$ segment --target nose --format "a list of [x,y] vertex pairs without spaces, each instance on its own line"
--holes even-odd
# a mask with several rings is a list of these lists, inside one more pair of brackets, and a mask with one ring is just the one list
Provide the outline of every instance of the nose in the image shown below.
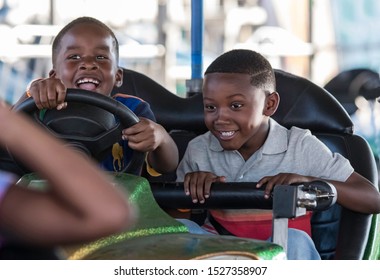
[[98,67],[98,66],[97,62],[95,58],[90,56],[85,56],[87,57],[83,57],[80,66],[81,69],[97,69]]
[[219,108],[216,113],[214,122],[215,121],[217,123],[227,123],[229,120],[229,112],[227,108]]

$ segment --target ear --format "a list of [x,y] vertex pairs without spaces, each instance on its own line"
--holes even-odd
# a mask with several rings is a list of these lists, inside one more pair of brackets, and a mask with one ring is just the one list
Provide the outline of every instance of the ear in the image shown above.
[[280,101],[280,97],[278,93],[276,92],[272,92],[272,93],[267,96],[266,95],[265,106],[263,112],[264,115],[268,116],[272,116],[276,111],[278,107]]
[[56,75],[56,71],[53,69],[52,68],[49,72],[49,77],[55,77]]
[[123,70],[120,68],[117,69],[117,70],[115,82],[115,86],[117,87],[121,87],[123,83]]

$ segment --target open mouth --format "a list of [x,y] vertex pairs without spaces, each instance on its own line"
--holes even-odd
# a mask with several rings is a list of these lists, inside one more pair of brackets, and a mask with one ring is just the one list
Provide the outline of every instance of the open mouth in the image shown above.
[[81,79],[80,79],[76,82],[76,86],[81,89],[93,91],[99,86],[100,82],[99,80],[92,78],[83,78]]
[[233,138],[234,134],[235,136],[236,131],[218,131],[219,133],[219,138],[223,140],[228,140],[232,138]]

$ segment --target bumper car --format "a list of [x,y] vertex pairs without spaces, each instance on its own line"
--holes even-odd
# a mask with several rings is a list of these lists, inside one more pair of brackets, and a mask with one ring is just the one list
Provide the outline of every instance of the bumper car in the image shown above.
[[[253,194],[252,188],[245,186],[242,191],[236,184],[217,187],[211,197],[215,197],[216,201],[211,200],[202,207],[207,208],[239,207],[273,209],[274,213],[273,230],[273,243],[221,235],[214,236],[190,234],[185,226],[166,213],[169,208],[193,208],[193,205],[183,193],[183,187],[178,183],[169,183],[175,181],[175,174],[164,174],[158,178],[152,178],[147,174],[131,175],[140,169],[144,157],[136,153],[132,162],[138,162],[134,167],[122,173],[114,174],[116,180],[126,187],[140,212],[140,219],[133,229],[118,235],[110,236],[78,248],[64,248],[64,258],[73,259],[205,259],[209,258],[286,259],[286,224],[281,221],[298,216],[302,209],[313,210],[312,222],[312,237],[322,259],[379,259],[379,226],[378,216],[354,212],[334,203],[333,186],[328,190],[319,190],[320,185],[325,187],[324,182],[315,182],[312,187],[301,185],[275,189],[286,189],[290,205],[285,213],[276,213],[285,206],[277,207],[274,199],[282,196],[273,191],[273,199],[263,204],[256,198],[260,197],[260,193]],[[279,123],[287,127],[294,125],[309,129],[334,152],[339,152],[349,159],[355,170],[377,186],[377,169],[373,154],[366,140],[354,134],[352,122],[347,113],[331,94],[308,80],[280,70],[275,70],[278,88],[282,101],[274,117]],[[67,101],[80,104],[86,103],[106,111],[107,115],[114,115],[110,122],[103,125],[103,121],[96,118],[100,113],[93,114],[96,121],[88,120],[90,113],[68,120],[63,116],[53,116],[45,123],[40,121],[33,102],[27,100],[17,109],[28,113],[54,134],[84,152],[98,158],[100,154],[93,155],[93,149],[106,150],[108,144],[116,142],[114,137],[120,137],[121,133],[111,133],[127,125],[133,124],[136,120],[135,116],[123,116],[118,104],[114,104],[114,99],[106,97],[102,102],[93,101],[99,97],[87,92],[68,92]],[[124,68],[124,85],[119,91],[131,93],[149,102],[158,122],[168,130],[177,144],[182,156],[188,142],[193,137],[205,131],[201,93],[185,98],[178,97],[144,75]],[[73,130],[76,125],[63,125],[64,121],[81,122],[84,117],[87,127],[95,126],[89,137],[81,134],[84,126],[80,124]],[[29,174],[21,178],[33,185],[41,181]],[[310,199],[304,200],[305,194],[311,191],[313,195],[305,195]],[[234,205],[228,205],[227,201],[233,201]],[[223,187],[229,188],[227,192],[222,191]],[[66,132],[67,127],[71,129],[70,133]]]

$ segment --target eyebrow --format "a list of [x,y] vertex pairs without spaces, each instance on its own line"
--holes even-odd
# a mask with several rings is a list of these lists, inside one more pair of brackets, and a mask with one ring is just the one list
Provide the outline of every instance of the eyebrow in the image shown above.
[[[98,50],[111,51],[112,49],[113,48],[107,45],[100,45],[95,47],[95,50]],[[71,45],[73,46],[68,46],[66,49],[66,51],[77,50],[77,49],[81,49],[82,47],[78,45]]]

